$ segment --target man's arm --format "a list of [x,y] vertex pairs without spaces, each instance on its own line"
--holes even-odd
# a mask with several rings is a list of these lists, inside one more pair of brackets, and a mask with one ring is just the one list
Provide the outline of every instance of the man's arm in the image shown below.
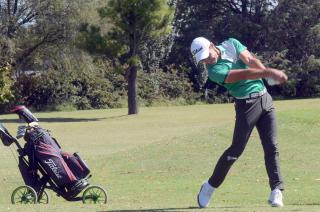
[[226,79],[225,78],[225,83],[233,83],[242,80],[254,79],[267,78],[271,78],[277,81],[281,84],[287,81],[287,77],[286,74],[279,70],[271,68],[267,68],[262,64],[260,60],[252,56],[252,55],[248,50],[244,50],[246,51],[241,52],[239,56],[242,61],[247,65],[250,67],[247,69],[242,69],[230,70]]
[[225,78],[225,83],[233,83],[242,80],[256,79],[267,78],[271,78],[277,81],[281,84],[286,82],[288,78],[286,74],[283,72],[279,70],[271,68],[261,69],[247,68],[249,69],[238,69],[230,70],[226,79]]
[[244,51],[240,53],[239,58],[247,65],[248,65],[249,68],[262,69],[266,69],[266,68],[259,59],[254,57],[248,50],[244,50]]

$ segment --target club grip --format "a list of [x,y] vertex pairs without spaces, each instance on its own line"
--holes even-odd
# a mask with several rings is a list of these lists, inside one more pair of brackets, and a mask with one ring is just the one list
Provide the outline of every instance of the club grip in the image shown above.
[[25,122],[29,124],[29,123],[34,122],[39,122],[37,118],[33,115],[29,109],[24,106],[18,106],[14,107],[11,111],[12,113],[16,113],[19,117],[19,118],[24,120]]

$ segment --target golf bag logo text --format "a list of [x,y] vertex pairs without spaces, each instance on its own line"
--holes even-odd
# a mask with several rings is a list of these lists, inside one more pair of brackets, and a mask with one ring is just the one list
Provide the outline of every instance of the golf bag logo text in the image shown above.
[[52,159],[47,159],[49,160],[44,160],[45,164],[47,164],[53,172],[58,179],[61,179],[62,177],[59,173],[59,169]]

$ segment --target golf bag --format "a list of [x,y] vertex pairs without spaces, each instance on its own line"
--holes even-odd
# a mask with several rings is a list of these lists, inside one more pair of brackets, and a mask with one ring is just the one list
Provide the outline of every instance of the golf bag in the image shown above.
[[[25,130],[24,139],[26,143],[24,148],[29,158],[30,166],[31,170],[35,169],[34,164],[39,163],[39,164],[50,178],[60,187],[70,188],[78,182],[78,181],[83,179],[89,175],[90,171],[88,167],[82,159],[76,153],[72,154],[62,151],[60,146],[56,140],[50,134],[47,130],[42,128],[37,124],[33,126],[30,126]],[[18,107],[12,111],[16,113],[29,124],[38,121],[28,109],[24,107]]]
[[[49,200],[49,196],[46,190],[51,190],[63,198],[68,201],[78,201],[82,200],[83,203],[95,203],[93,204],[107,203],[107,193],[102,187],[90,185],[89,180],[91,176],[89,168],[77,153],[72,153],[63,152],[58,142],[50,135],[49,131],[41,127],[37,118],[24,106],[16,106],[11,112],[18,114],[21,120],[28,124],[19,126],[15,137],[11,135],[4,125],[0,123],[0,139],[4,146],[10,146],[14,143],[17,148],[18,158],[18,167],[22,176],[25,185],[17,187],[12,193],[10,201],[14,204],[30,204],[41,203],[48,204]],[[24,138],[25,144],[21,145],[19,139]]]

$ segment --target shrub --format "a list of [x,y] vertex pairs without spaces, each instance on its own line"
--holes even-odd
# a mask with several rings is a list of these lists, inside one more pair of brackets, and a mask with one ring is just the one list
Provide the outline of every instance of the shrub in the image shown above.
[[[186,74],[175,68],[171,68],[164,72],[161,68],[147,73],[145,72],[139,72],[138,79],[138,94],[140,101],[144,102],[146,106],[150,106],[155,102],[158,106],[160,101],[175,101],[184,102],[187,104],[194,104],[199,96],[193,91],[192,85],[188,78]],[[181,101],[182,98],[185,101]]]
[[110,71],[113,70],[102,69],[106,67],[96,66],[91,70],[86,70],[82,69],[78,70],[67,70],[63,71],[59,70],[52,70],[36,75],[28,76],[24,75],[19,78],[15,84],[17,103],[24,104],[33,107],[37,110],[55,110],[63,108],[61,105],[68,105],[68,108],[83,109],[90,109],[111,108],[119,106],[118,101],[122,94],[121,91],[117,91],[114,85],[121,84],[118,82],[111,82],[110,79],[116,81],[116,80],[120,81],[121,78],[111,77]]

